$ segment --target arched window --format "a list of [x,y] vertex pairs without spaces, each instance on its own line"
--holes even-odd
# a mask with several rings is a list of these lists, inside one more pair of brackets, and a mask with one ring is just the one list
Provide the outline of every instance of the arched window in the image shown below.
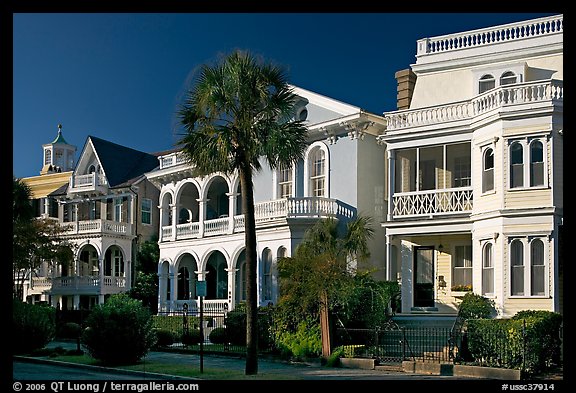
[[531,251],[531,295],[536,296],[541,296],[545,295],[545,270],[544,245],[543,241],[539,239],[536,239],[531,242],[530,253]]
[[483,192],[492,191],[494,188],[494,153],[492,148],[487,148],[484,153],[483,164],[482,191]]
[[279,198],[288,198],[293,196],[293,174],[292,176],[293,171],[292,167],[282,167],[277,170],[277,174],[278,192],[277,194]]
[[533,141],[530,146],[530,186],[540,186],[544,185],[544,161],[543,146],[542,142],[538,141]]
[[495,80],[494,76],[490,74],[485,74],[487,75],[482,76],[479,81],[479,94],[480,94],[494,88],[495,86]]
[[180,267],[178,271],[177,290],[178,294],[177,299],[180,300],[190,300],[190,273],[187,267]]
[[522,145],[518,142],[513,142],[510,148],[510,187],[512,188],[523,187],[524,183],[523,180],[524,176],[523,155],[523,149]]
[[262,296],[264,301],[272,301],[272,252],[267,248],[263,251],[262,258],[262,275],[263,279],[262,284]]
[[326,158],[325,151],[319,147],[316,147],[310,151],[309,156],[309,196],[322,197],[327,196],[326,183]]
[[525,292],[524,287],[524,254],[523,245],[522,241],[518,240],[512,240],[510,249],[511,255],[510,254],[511,261],[511,295],[516,296],[523,296]]
[[494,292],[494,275],[493,252],[493,247],[492,243],[486,243],[483,250],[482,261],[482,295],[492,295]]
[[514,73],[510,71],[507,71],[503,73],[500,78],[500,84],[501,86],[510,84],[514,84],[517,83],[517,77]]

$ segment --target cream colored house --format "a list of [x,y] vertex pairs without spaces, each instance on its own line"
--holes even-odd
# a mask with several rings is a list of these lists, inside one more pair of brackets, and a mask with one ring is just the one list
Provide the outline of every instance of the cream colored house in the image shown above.
[[563,224],[563,15],[550,17],[417,40],[416,63],[398,74],[398,110],[385,113],[386,131],[377,138],[387,146],[387,218],[380,223],[385,230],[388,279],[401,279],[402,301],[400,317],[454,315],[458,303],[466,288],[493,300],[499,316],[508,317],[523,309],[562,311],[562,271],[559,242]]

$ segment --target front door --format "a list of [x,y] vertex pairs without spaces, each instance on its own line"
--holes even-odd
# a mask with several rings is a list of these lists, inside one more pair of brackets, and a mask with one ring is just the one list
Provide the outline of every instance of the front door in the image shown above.
[[414,272],[414,307],[434,307],[434,247],[415,247]]

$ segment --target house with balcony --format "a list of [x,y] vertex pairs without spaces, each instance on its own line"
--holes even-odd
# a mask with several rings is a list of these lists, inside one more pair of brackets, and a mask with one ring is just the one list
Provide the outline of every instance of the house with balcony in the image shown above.
[[[376,225],[385,218],[385,159],[383,146],[377,144],[376,137],[383,131],[384,121],[383,117],[366,112],[359,108],[298,87],[292,87],[299,98],[295,113],[296,118],[305,121],[309,130],[308,147],[302,160],[285,169],[271,170],[265,162],[253,179],[258,262],[257,267],[258,304],[263,306],[278,300],[278,281],[276,262],[278,258],[292,255],[307,229],[321,218],[333,217],[343,223],[360,213],[373,218],[376,235],[372,243],[373,257],[364,267],[374,269],[376,274],[385,279],[385,248],[381,241],[383,229]],[[159,189],[159,235],[160,259],[158,268],[159,280],[159,312],[181,311],[186,303],[190,311],[198,308],[199,300],[196,295],[196,281],[206,281],[205,310],[217,312],[230,310],[246,299],[245,238],[239,179],[236,174],[214,173],[205,177],[197,177],[179,149],[158,156],[159,164],[156,170],[149,172],[145,176]]]
[[102,304],[108,295],[128,291],[131,287],[134,270],[134,261],[140,242],[157,239],[158,227],[158,190],[147,179],[144,174],[158,166],[157,156],[113,143],[94,136],[88,136],[76,164],[66,175],[66,182],[46,196],[51,202],[45,206],[52,206],[51,214],[66,230],[63,236],[74,245],[75,259],[73,264],[68,266],[52,265],[47,262],[39,269],[31,283],[33,289],[28,294],[40,297],[54,306],[64,310],[88,309],[97,304]]
[[459,300],[468,290],[493,300],[499,317],[513,316],[519,310],[530,309],[562,312],[562,262],[560,246],[563,224],[563,14],[549,17],[417,40],[416,62],[408,69],[398,72],[398,110],[384,113],[387,129],[376,139],[386,145],[387,213],[381,225],[385,232],[387,278],[401,280],[401,309],[399,317],[455,315]]

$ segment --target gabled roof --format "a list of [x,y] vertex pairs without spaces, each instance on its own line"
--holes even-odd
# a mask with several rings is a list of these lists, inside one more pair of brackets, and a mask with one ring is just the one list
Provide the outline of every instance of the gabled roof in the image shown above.
[[87,136],[91,143],[103,169],[110,187],[114,187],[130,181],[156,168],[159,164],[157,156],[120,145],[92,136]]

